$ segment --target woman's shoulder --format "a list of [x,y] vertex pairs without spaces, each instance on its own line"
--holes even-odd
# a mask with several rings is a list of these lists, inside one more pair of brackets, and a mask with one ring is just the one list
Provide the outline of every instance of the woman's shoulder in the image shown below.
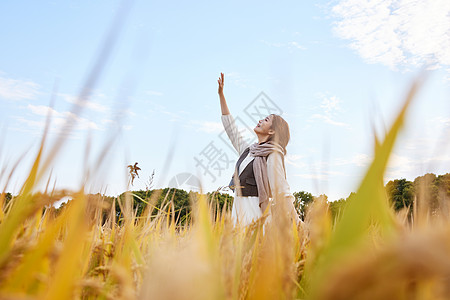
[[273,151],[275,152],[270,153],[267,157],[268,164],[270,162],[274,163],[274,162],[283,160],[284,158],[284,154],[277,151]]

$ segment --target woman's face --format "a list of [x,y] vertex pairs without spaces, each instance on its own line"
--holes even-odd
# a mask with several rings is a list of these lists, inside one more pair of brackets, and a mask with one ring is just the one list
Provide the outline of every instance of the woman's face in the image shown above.
[[273,116],[271,114],[263,119],[260,120],[254,129],[254,132],[257,134],[265,135],[269,135],[273,133],[273,131],[271,128],[272,124],[272,120]]

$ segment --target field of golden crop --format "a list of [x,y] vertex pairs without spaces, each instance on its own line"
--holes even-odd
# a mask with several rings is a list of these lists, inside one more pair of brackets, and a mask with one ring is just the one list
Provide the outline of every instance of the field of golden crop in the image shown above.
[[[37,156],[19,195],[7,202],[3,193],[0,200],[0,299],[450,299],[450,236],[449,211],[442,206],[440,212],[431,214],[427,206],[427,195],[418,191],[412,219],[401,213],[395,214],[388,204],[383,186],[383,174],[396,139],[404,121],[406,111],[421,83],[413,84],[401,110],[383,140],[376,143],[374,159],[361,182],[355,197],[351,199],[336,222],[332,224],[327,203],[317,198],[308,212],[305,224],[297,226],[283,213],[283,201],[277,201],[273,207],[271,222],[264,223],[263,219],[246,228],[234,228],[228,211],[214,213],[205,196],[192,200],[193,216],[183,226],[175,225],[171,211],[153,213],[151,204],[138,219],[132,208],[131,194],[119,203],[123,219],[118,223],[114,204],[108,208],[104,199],[83,193],[83,186],[78,193],[59,191],[35,193],[36,183],[42,180],[52,156],[58,149],[58,144],[46,151],[45,133]],[[58,215],[50,204],[69,194],[73,199]]]

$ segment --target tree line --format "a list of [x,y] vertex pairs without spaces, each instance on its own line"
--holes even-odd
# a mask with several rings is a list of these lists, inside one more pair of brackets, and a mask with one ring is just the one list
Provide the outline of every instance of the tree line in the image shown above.
[[[98,194],[86,196],[93,201],[101,201],[106,203],[102,218],[106,220],[111,212],[111,207],[115,207],[115,218],[117,223],[121,223],[124,216],[123,212],[125,203],[131,202],[130,207],[136,217],[140,217],[146,208],[154,216],[160,213],[169,215],[178,224],[184,224],[191,216],[191,204],[202,196],[206,198],[210,206],[216,213],[226,210],[230,210],[233,202],[233,197],[226,193],[215,192],[202,195],[196,192],[173,188],[159,189],[132,191],[124,193],[116,197],[107,196]],[[438,214],[443,208],[447,209],[450,204],[450,173],[439,175],[430,173],[417,177],[413,182],[405,179],[397,179],[389,181],[385,187],[386,196],[395,211],[406,210],[408,215],[412,215],[414,209],[426,210],[433,215]],[[346,204],[355,194],[351,193],[346,199],[342,198],[336,201],[329,201],[326,195],[313,196],[310,192],[302,191],[293,193],[295,200],[294,204],[302,220],[304,220],[308,209],[315,199],[320,197],[328,203],[331,216],[334,220],[338,218]],[[11,193],[2,193],[0,202],[6,207],[14,197]],[[57,215],[69,204],[63,203],[59,208],[53,208]]]
[[[449,210],[450,202],[450,173],[442,175],[436,175],[432,173],[428,173],[413,180],[415,181],[409,181],[405,179],[397,179],[389,181],[385,186],[386,196],[390,204],[395,211],[406,210],[408,217],[412,216],[415,208],[418,211],[426,211],[432,215],[436,215],[445,210]],[[314,201],[315,197],[310,193],[302,191],[294,193],[295,201],[295,205],[301,218],[304,219],[309,205]],[[356,193],[351,193],[346,199],[342,198],[336,201],[328,201],[329,207],[333,221],[341,214],[345,205]],[[323,197],[328,200],[326,195],[321,195],[318,197]]]

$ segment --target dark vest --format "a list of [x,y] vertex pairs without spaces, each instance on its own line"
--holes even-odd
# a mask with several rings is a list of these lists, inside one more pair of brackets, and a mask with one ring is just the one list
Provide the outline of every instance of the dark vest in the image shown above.
[[[239,186],[235,182],[234,177],[238,175],[239,166],[242,162],[247,156],[250,150],[249,146],[243,152],[236,163],[235,172],[230,182],[229,186],[233,191],[236,186],[236,194],[239,196],[258,196],[258,191],[253,169],[253,165],[254,159],[249,163],[238,177],[239,179]],[[267,161],[267,156],[265,158]]]

